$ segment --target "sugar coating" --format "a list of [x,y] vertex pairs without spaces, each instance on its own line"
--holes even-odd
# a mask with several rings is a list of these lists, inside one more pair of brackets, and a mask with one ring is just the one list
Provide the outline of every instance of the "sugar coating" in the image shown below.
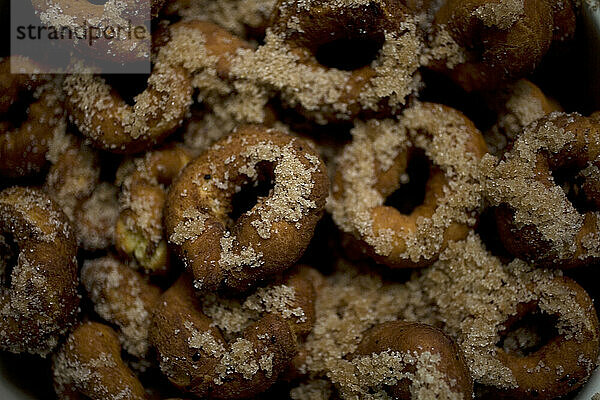
[[[407,248],[403,257],[411,260],[432,259],[439,251],[444,240],[445,229],[453,223],[460,223],[471,227],[475,221],[473,213],[481,204],[481,186],[479,181],[478,162],[475,155],[467,151],[471,139],[463,120],[453,114],[446,113],[443,119],[420,104],[405,110],[398,120],[372,120],[365,122],[357,121],[352,131],[353,141],[343,151],[338,161],[341,177],[341,185],[333,188],[334,196],[329,199],[328,207],[336,223],[343,231],[357,235],[374,249],[377,254],[389,256],[399,236],[407,242]],[[413,147],[422,149],[433,164],[442,169],[448,180],[448,188],[431,218],[419,217],[416,222],[416,229],[412,232],[398,232],[387,230],[373,231],[372,210],[384,204],[385,198],[378,186],[378,176],[389,169],[401,153]]]
[[306,316],[303,309],[296,305],[295,288],[281,284],[260,287],[243,301],[225,297],[212,293],[204,294],[201,299],[202,311],[212,320],[211,325],[220,329],[226,339],[230,340],[250,326],[266,313],[271,313],[279,315],[292,323],[306,322]]
[[558,256],[563,258],[576,251],[576,236],[582,227],[584,218],[568,199],[564,191],[554,183],[552,177],[547,183],[538,178],[536,165],[543,152],[554,154],[576,139],[575,134],[554,124],[554,119],[560,117],[561,113],[552,113],[548,118],[532,124],[526,128],[504,159],[499,161],[492,155],[485,155],[482,161],[482,170],[485,177],[485,192],[488,202],[492,205],[506,204],[514,210],[514,220],[519,227],[530,225],[535,226],[544,239],[551,243]]
[[166,14],[178,14],[184,21],[189,20],[206,20],[217,24],[231,32],[239,36],[244,36],[249,28],[259,29],[265,25],[273,9],[276,2],[275,0],[227,0],[215,2],[208,0],[192,0],[190,1],[173,1],[166,5]]
[[255,374],[261,370],[269,377],[272,372],[272,366],[271,361],[273,357],[272,353],[265,353],[259,359],[257,351],[248,339],[238,338],[231,343],[228,351],[221,343],[217,342],[209,331],[200,332],[188,321],[184,326],[189,332],[188,345],[192,348],[200,350],[220,360],[215,368],[216,376],[213,382],[218,385],[222,385],[229,375],[237,373],[241,374],[246,379],[251,379]]
[[[100,352],[97,357],[86,361],[79,360],[77,356],[69,356],[64,352],[58,352],[54,359],[54,384],[57,392],[60,393],[68,392],[67,388],[72,385],[79,386],[86,386],[93,382],[98,381],[101,377],[98,368],[112,368],[117,365],[111,354]],[[93,385],[94,390],[98,396],[102,396],[107,399],[116,400],[131,398],[131,393],[126,390],[120,393],[110,393],[107,388],[100,385]]]
[[[240,49],[236,58],[232,64],[232,74],[237,77],[257,82],[277,92],[292,107],[299,105],[306,110],[314,113],[318,121],[325,122],[320,116],[323,112],[332,113],[341,118],[349,118],[349,102],[344,99],[347,86],[350,82],[353,72],[321,67],[313,58],[308,63],[290,47],[284,36],[271,30],[267,30],[265,44],[254,50]],[[360,105],[363,109],[378,110],[382,99],[391,107],[401,107],[409,94],[413,93],[418,85],[418,78],[415,73],[419,65],[417,54],[420,46],[414,23],[406,22],[402,34],[391,32],[384,33],[386,40],[377,58],[372,64],[374,75],[365,83],[357,98],[351,101]]]
[[[135,279],[123,275],[120,269],[124,267],[115,258],[104,258],[93,260],[85,260],[81,273],[82,283],[94,305],[94,309],[103,319],[117,325],[120,329],[119,336],[123,349],[134,356],[141,357],[145,356],[149,348],[148,335],[152,311],[140,296],[146,288],[140,284],[140,280],[145,279],[139,276]],[[127,293],[127,301],[122,294]]]
[[[220,53],[214,51],[214,42],[208,48],[207,36],[200,30],[184,25],[176,25],[170,28],[171,39],[160,51],[158,57],[165,63],[171,63],[181,65],[193,74],[192,84],[198,93],[197,99],[209,112],[205,113],[197,122],[188,125],[186,142],[199,151],[202,151],[239,125],[264,122],[265,116],[265,106],[271,95],[268,90],[258,85],[253,81],[230,75],[229,71],[219,71],[219,62],[224,60],[228,63],[234,62],[235,54],[224,51]],[[240,40],[232,36],[228,39],[226,31],[220,38],[214,39],[223,41],[224,46],[228,46],[230,42]]]
[[[452,391],[450,385],[446,382],[444,373],[438,370],[437,366],[441,360],[438,353],[433,354],[428,351],[419,352],[415,351],[400,352],[388,350],[380,353],[356,357],[350,361],[346,361],[346,368],[342,371],[332,371],[329,375],[333,382],[338,384],[342,398],[349,399],[375,398],[380,399],[392,399],[385,391],[385,386],[394,386],[404,379],[410,380],[410,389],[411,398],[427,400],[439,399],[458,400],[463,399],[462,394]],[[353,371],[353,376],[349,375],[349,371]],[[409,371],[414,368],[414,373]]]
[[467,61],[467,55],[465,49],[460,46],[451,35],[445,26],[441,26],[429,34],[429,38],[428,45],[423,48],[420,58],[420,63],[425,66],[432,65],[439,61],[444,61],[446,68],[451,69],[458,65]]
[[529,82],[525,80],[520,80],[506,88],[509,93],[499,95],[503,103],[500,107],[497,123],[485,135],[486,142],[491,153],[495,155],[502,155],[509,143],[511,143],[520,135],[524,128],[543,116],[547,113],[544,102],[543,94]]
[[487,27],[496,27],[503,30],[509,29],[519,18],[524,12],[524,0],[509,0],[496,3],[492,2],[486,3],[478,7],[473,11],[473,15],[480,19]]
[[[68,97],[70,106],[77,110],[77,116],[71,115],[71,119],[86,136],[98,141],[103,141],[104,131],[104,124],[117,124],[114,129],[125,134],[124,141],[146,138],[157,135],[157,132],[167,131],[179,125],[182,121],[185,111],[192,102],[182,82],[173,80],[181,76],[181,72],[175,71],[173,67],[165,62],[159,57],[154,65],[152,74],[148,77],[147,88],[134,98],[135,104],[131,106],[114,96],[110,87],[102,77],[86,74],[75,74],[65,77],[63,88]],[[110,148],[114,143],[102,143]]]
[[95,188],[90,197],[80,205],[78,214],[80,223],[75,226],[78,234],[83,240],[87,248],[96,249],[103,249],[108,247],[114,243],[114,228],[119,214],[118,191],[116,186],[106,182],[102,182]]
[[425,292],[435,305],[437,315],[441,316],[444,323],[444,331],[454,337],[465,356],[474,380],[482,384],[502,388],[515,387],[516,381],[510,370],[496,358],[496,345],[499,341],[503,323],[512,315],[516,314],[518,304],[536,301],[541,312],[558,318],[556,325],[559,334],[570,340],[582,340],[584,332],[594,332],[593,322],[586,315],[587,311],[575,300],[574,293],[555,283],[554,279],[561,275],[560,271],[547,270],[533,267],[518,259],[505,266],[500,260],[489,253],[475,234],[471,233],[466,240],[450,244],[433,266],[424,272],[420,280]]
[[204,231],[205,227],[205,223],[209,216],[205,213],[201,212],[194,208],[190,208],[183,212],[183,220],[181,221],[175,226],[174,231],[169,238],[170,242],[180,245],[189,240],[194,240],[200,236]]
[[[435,325],[439,319],[431,307],[418,281],[414,279],[403,284],[384,282],[381,277],[375,274],[366,274],[343,260],[339,260],[336,273],[327,278],[327,283],[318,291],[315,305],[316,317],[314,328],[307,338],[304,347],[307,354],[306,361],[300,368],[302,372],[307,372],[312,376],[333,378],[340,385],[345,385],[350,396],[352,390],[363,390],[349,384],[356,378],[355,371],[350,365],[346,357],[354,352],[362,339],[364,332],[375,325],[385,322],[397,320],[418,321]],[[295,390],[296,396],[301,396],[303,391],[299,388]],[[305,390],[318,390],[311,385]],[[320,392],[327,389],[318,384]]]
[[320,159],[307,153],[303,156],[309,162],[309,167],[299,159],[300,155],[293,149],[293,142],[283,147],[266,142],[258,145],[248,147],[239,155],[246,159],[247,163],[240,167],[240,172],[252,179],[257,177],[256,165],[262,161],[269,161],[275,163],[274,176],[274,186],[272,192],[260,207],[256,207],[249,211],[246,215],[258,214],[258,218],[251,222],[261,238],[267,239],[271,237],[273,225],[281,221],[285,221],[298,224],[306,213],[316,208],[316,203],[311,199],[314,185],[313,174],[323,166]]

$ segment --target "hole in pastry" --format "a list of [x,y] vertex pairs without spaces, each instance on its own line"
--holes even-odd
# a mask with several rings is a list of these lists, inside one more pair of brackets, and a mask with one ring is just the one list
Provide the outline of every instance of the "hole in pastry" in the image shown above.
[[86,0],[90,3],[96,5],[103,5],[107,3],[109,1],[107,0]]
[[506,353],[523,357],[527,356],[537,351],[550,342],[550,340],[558,335],[556,327],[557,317],[542,313],[537,307],[521,318],[514,321],[510,321],[506,330],[500,332],[501,338],[497,346],[503,349]]
[[401,185],[398,189],[388,196],[385,202],[385,206],[390,206],[395,208],[403,214],[410,215],[418,206],[423,204],[425,197],[427,183],[430,173],[430,162],[422,150],[416,150],[411,154],[405,174],[402,177]]
[[257,174],[258,174],[257,178],[245,183],[238,192],[233,195],[231,203],[232,207],[232,211],[228,214],[232,221],[236,221],[243,215],[250,210],[265,197],[268,197],[271,191],[274,187],[274,165],[270,162],[262,161],[256,166]]
[[133,106],[135,103],[135,97],[145,91],[148,86],[147,82],[148,78],[148,74],[130,74],[124,75],[112,74],[102,75],[105,80],[121,97],[128,105]]
[[18,261],[19,249],[11,234],[9,233],[0,234],[0,284],[5,287],[10,287],[11,283],[13,269],[14,269]]
[[593,204],[587,197],[582,189],[582,185],[585,179],[579,174],[579,169],[572,167],[562,167],[564,168],[559,168],[552,171],[552,175],[556,184],[563,189],[568,199],[579,212],[583,213],[596,210]]
[[384,37],[382,34],[373,36],[365,34],[360,36],[360,34],[353,37],[341,38],[323,44],[318,47],[315,53],[315,57],[319,63],[326,67],[335,68],[342,70],[351,71],[370,65],[372,61],[376,59],[378,53],[382,47],[384,42]]
[[495,208],[487,208],[480,214],[478,224],[475,231],[479,235],[487,250],[493,255],[499,258],[505,263],[510,262],[513,258],[503,245],[499,235],[495,212]]
[[36,100],[31,93],[27,93],[21,97],[15,102],[10,106],[8,110],[4,116],[5,120],[1,123],[5,126],[1,126],[2,130],[7,129],[5,130],[17,129],[23,125],[28,119],[30,110],[30,105],[36,101]]

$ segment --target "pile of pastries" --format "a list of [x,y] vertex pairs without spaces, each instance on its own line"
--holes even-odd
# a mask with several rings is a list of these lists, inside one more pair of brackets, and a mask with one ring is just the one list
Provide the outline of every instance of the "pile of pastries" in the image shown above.
[[571,0],[155,0],[146,21],[140,15],[141,0],[89,2],[70,0],[31,0],[43,24],[50,26],[96,18],[107,23],[130,19],[151,26],[152,46],[116,42],[106,49],[119,63],[143,58],[153,65],[150,75],[45,74],[39,60],[13,54],[0,60],[0,350],[35,355],[49,360],[55,395],[61,399],[128,399],[205,398],[380,399],[557,398],[578,391],[598,365],[600,334],[590,278],[600,259],[600,113],[568,112],[529,79],[547,59],[560,60],[578,33],[582,3]]

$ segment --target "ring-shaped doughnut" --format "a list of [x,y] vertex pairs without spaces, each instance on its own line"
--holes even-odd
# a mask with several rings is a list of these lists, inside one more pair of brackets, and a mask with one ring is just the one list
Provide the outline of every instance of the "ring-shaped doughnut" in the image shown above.
[[78,283],[76,254],[77,248],[76,239],[64,214],[47,195],[38,190],[20,187],[13,187],[0,191],[0,264],[3,281],[0,290],[0,312],[2,317],[0,343],[2,349],[17,353],[28,352],[45,356],[55,348],[61,335],[65,333],[73,322],[78,311],[79,298],[77,292]]
[[[332,0],[300,2],[291,0],[280,0],[275,7],[271,26],[267,31],[264,44],[255,51],[251,50],[240,51],[233,68],[234,75],[257,82],[279,92],[284,103],[319,123],[351,119],[360,114],[388,113],[403,107],[407,96],[415,91],[417,84],[418,53],[419,43],[416,32],[416,26],[409,10],[398,1],[376,0],[346,3]],[[349,59],[344,61],[324,59],[332,53]]]
[[552,8],[547,0],[532,0],[499,2],[494,0],[449,0],[444,2],[435,15],[434,30],[443,31],[450,35],[466,55],[464,60],[450,68],[444,62],[433,67],[449,75],[458,84],[467,91],[496,89],[504,83],[526,76],[533,71],[549,48],[552,40],[554,21]]
[[[432,264],[450,241],[463,239],[474,224],[482,200],[478,172],[478,162],[487,149],[482,135],[473,124],[461,113],[446,106],[430,103],[423,103],[407,109],[397,120],[373,120],[355,125],[352,142],[343,150],[338,160],[338,170],[334,181],[331,208],[334,221],[345,232],[352,235],[355,240],[349,240],[378,262],[396,268],[417,267]],[[423,151],[430,162],[430,172],[426,185],[423,203],[415,207],[409,215],[402,214],[397,208],[385,205],[386,198],[399,188],[411,157],[417,151]]]
[[451,243],[438,261],[425,271],[419,281],[443,323],[443,330],[451,336],[462,350],[474,380],[484,391],[481,397],[518,399],[529,398],[552,399],[565,395],[583,385],[597,365],[600,339],[598,319],[591,299],[582,287],[572,280],[562,276],[561,271],[538,268],[519,259],[506,264],[489,252],[476,234],[471,232],[465,241]]
[[[500,239],[510,253],[522,259],[550,266],[565,268],[588,264],[600,257],[600,248],[598,243],[600,218],[597,210],[600,205],[599,189],[600,185],[600,123],[593,119],[574,114],[553,113],[529,125],[514,144],[513,149],[499,162],[487,156],[483,169],[486,176],[485,194],[490,204],[497,207],[496,218]],[[573,181],[579,177],[584,179],[580,187],[590,210],[579,211],[556,181],[552,173],[566,168],[572,172]]]
[[[316,224],[322,215],[328,191],[328,180],[325,167],[316,152],[301,140],[277,131],[257,126],[246,126],[214,144],[210,149],[188,164],[169,189],[165,210],[166,236],[178,252],[181,259],[194,275],[196,288],[210,290],[221,286],[240,291],[245,290],[268,276],[286,269],[297,261],[311,241]],[[232,206],[233,196],[245,186],[260,181],[273,184],[267,196],[258,197],[256,204],[235,221],[228,215],[235,211]]]
[[280,282],[261,288],[239,300],[223,298],[208,293],[204,298],[196,296],[191,275],[186,272],[160,299],[155,310],[150,331],[150,340],[158,353],[162,371],[175,386],[198,397],[208,398],[231,399],[251,397],[268,389],[286,369],[297,352],[297,338],[310,333],[314,319],[314,303],[315,292],[312,284],[300,270],[283,277]]

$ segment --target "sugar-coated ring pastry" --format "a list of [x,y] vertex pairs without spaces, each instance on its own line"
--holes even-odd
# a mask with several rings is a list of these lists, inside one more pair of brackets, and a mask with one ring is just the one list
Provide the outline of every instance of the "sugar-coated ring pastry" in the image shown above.
[[313,0],[302,2],[291,0],[280,0],[275,7],[271,26],[267,31],[264,44],[255,51],[241,51],[232,71],[237,76],[254,81],[278,91],[285,104],[320,123],[351,119],[360,114],[392,111],[403,107],[406,97],[414,91],[417,85],[415,75],[419,62],[418,58],[419,44],[416,33],[416,26],[409,10],[398,1],[384,0],[373,0],[347,3],[332,0],[322,1]]
[[21,187],[11,187],[0,192],[0,268],[3,284],[0,290],[0,313],[3,318],[0,327],[0,349],[16,353],[27,352],[45,356],[55,348],[61,335],[65,333],[74,321],[78,310],[77,278],[76,239],[64,214],[47,195],[38,190]]
[[[498,347],[495,356],[504,366],[509,368],[515,378],[517,387],[509,389],[497,389],[497,397],[502,398],[508,398],[519,399],[533,397],[537,399],[553,399],[564,395],[576,389],[586,382],[597,361],[598,353],[598,348],[600,344],[598,319],[591,299],[584,289],[574,281],[565,277],[556,277],[553,282],[556,287],[570,293],[573,299],[584,311],[586,320],[589,324],[580,337],[573,338],[568,335],[560,333],[560,324],[556,327],[559,333],[550,339],[538,349],[525,355]],[[504,329],[510,329],[512,324],[536,309],[538,305],[536,301],[521,303],[517,306],[517,313],[509,318],[504,325]]]
[[140,382],[121,358],[121,348],[117,334],[113,329],[106,325],[94,322],[85,322],[78,326],[69,336],[53,359],[53,374],[55,391],[60,399],[69,399],[75,400],[83,397],[95,400],[117,400],[121,399],[142,400],[147,398],[145,390]]
[[263,392],[275,382],[297,352],[297,337],[310,333],[314,319],[314,287],[302,273],[284,277],[282,281],[257,290],[241,300],[219,298],[212,293],[197,298],[190,274],[186,272],[160,299],[154,313],[150,334],[151,343],[156,348],[162,371],[175,386],[198,397],[225,399],[247,398]]
[[[133,161],[133,165],[128,164],[132,168],[123,179],[120,199],[121,205],[121,211],[116,224],[115,232],[117,249],[136,261],[146,272],[159,273],[165,273],[169,265],[167,244],[164,238],[163,213],[167,188],[173,180],[192,158],[190,154],[182,145],[171,145],[162,149],[146,153],[146,155]],[[126,164],[121,170],[129,168]]]
[[[365,332],[361,341],[358,345],[353,357],[355,362],[362,358],[372,360],[375,366],[375,371],[379,367],[382,374],[392,382],[394,376],[398,379],[394,385],[383,384],[395,399],[411,399],[420,396],[416,394],[429,390],[442,398],[450,397],[447,392],[453,392],[456,398],[471,399],[473,395],[473,384],[468,367],[461,351],[450,337],[440,330],[432,326],[417,322],[393,321],[377,325]],[[381,385],[384,379],[377,377],[377,385]]]
[[[600,206],[600,163],[600,123],[592,118],[588,118],[575,114],[553,113],[528,126],[502,161],[498,162],[489,157],[486,163],[486,195],[490,204],[497,206],[496,217],[500,239],[510,253],[522,259],[546,265],[566,268],[589,264],[600,257],[600,245],[598,240],[600,219],[597,211]],[[576,184],[578,179],[583,181],[579,188],[573,187],[570,191],[579,191],[579,197],[583,197],[584,211],[579,211],[555,179],[553,173],[567,170],[567,183]]]
[[551,399],[573,391],[585,382],[597,365],[599,337],[598,320],[592,301],[583,288],[571,279],[563,277],[560,271],[540,268],[518,259],[506,264],[489,252],[475,233],[470,233],[466,240],[451,243],[438,261],[422,273],[420,282],[428,299],[432,302],[435,314],[443,321],[444,331],[453,337],[465,356],[474,381],[488,392],[482,398],[532,398]]
[[102,77],[85,74],[76,74],[68,76],[64,83],[64,89],[67,96],[66,107],[71,120],[86,138],[96,147],[110,152],[122,154],[133,154],[145,150],[162,141],[179,127],[187,113],[192,102],[192,90],[191,79],[187,71],[179,65],[171,65],[165,62],[156,62],[148,79],[146,89],[135,97],[135,104],[129,105]]
[[106,248],[114,242],[114,228],[118,211],[116,188],[108,183],[100,183],[100,174],[99,155],[92,149],[73,136],[67,136],[64,145],[47,174],[44,189],[48,194],[60,207],[67,216],[73,227],[79,244],[86,250],[98,250]]
[[90,29],[89,35],[94,35],[93,47],[87,40],[74,41],[74,47],[84,55],[102,60],[121,63],[146,61],[150,59],[151,42],[149,29],[151,16],[157,16],[166,0],[128,0],[120,2],[112,1],[97,3],[86,1],[60,0],[32,0],[32,4],[44,27],[52,27],[61,32],[65,27],[74,32],[80,32],[83,26],[104,27],[111,28],[98,32]]
[[[334,180],[331,206],[334,222],[346,233],[352,235],[350,242],[380,263],[396,268],[419,267],[433,263],[449,242],[463,239],[476,221],[477,212],[481,205],[481,194],[478,171],[478,160],[487,152],[483,137],[471,121],[458,111],[445,106],[431,103],[423,103],[407,109],[400,115],[398,120],[373,120],[357,123],[352,131],[353,140],[342,152],[338,160],[338,171]],[[412,157],[424,154],[429,165],[429,176],[426,183],[423,202],[407,214],[402,214],[396,207],[384,205],[388,197],[410,179],[406,172]]]
[[491,154],[502,155],[508,146],[518,137],[525,127],[540,118],[555,111],[562,111],[562,107],[555,101],[545,96],[539,87],[525,78],[520,80],[499,90],[488,93],[486,98],[490,104],[490,108],[498,113],[497,122],[484,135]]
[[547,0],[501,1],[491,0],[446,0],[436,14],[434,24],[434,30],[447,32],[464,53],[462,62],[449,68],[444,62],[434,67],[446,73],[466,91],[495,89],[504,83],[523,77],[532,72],[548,49],[552,41],[554,20],[552,7]]
[[[15,63],[14,67],[17,71],[20,65],[27,71],[35,70],[35,64],[26,58],[13,56],[0,61],[0,127],[0,176],[11,178],[16,178],[33,175],[40,172],[47,164],[46,156],[52,139],[55,135],[63,134],[66,127],[65,118],[60,91],[45,75],[33,74],[11,74],[11,60]],[[33,98],[28,106],[26,120],[19,125],[15,125],[11,120],[12,114],[10,106],[28,101],[27,93]]]
[[[316,224],[322,215],[328,191],[328,180],[325,167],[316,152],[303,141],[280,132],[258,126],[245,126],[214,144],[210,149],[188,164],[169,189],[165,209],[165,221],[167,238],[177,251],[180,258],[194,275],[196,288],[206,290],[222,287],[243,291],[270,275],[285,270],[299,259],[311,240]],[[252,208],[234,220],[229,214],[238,212],[232,204],[235,194],[244,188],[261,182],[270,186],[269,192],[260,194]]]
[[106,321],[119,328],[119,336],[124,350],[137,357],[143,357],[147,354],[149,346],[148,339],[148,334],[152,312],[161,292],[158,287],[148,282],[147,278],[141,274],[112,256],[106,256],[101,258],[85,261],[81,273],[81,281],[94,305],[95,311]]

